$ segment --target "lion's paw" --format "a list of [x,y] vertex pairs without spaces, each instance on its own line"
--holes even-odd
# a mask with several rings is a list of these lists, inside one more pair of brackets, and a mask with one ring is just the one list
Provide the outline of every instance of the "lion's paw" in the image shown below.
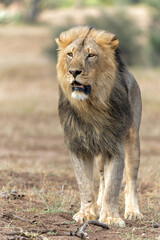
[[96,220],[98,217],[98,213],[97,209],[95,209],[92,207],[85,209],[82,210],[82,209],[77,213],[73,216],[73,219],[77,222],[81,223],[81,224],[85,222],[85,221],[92,220]]
[[140,212],[128,211],[127,211],[124,216],[126,218],[124,219],[133,220],[140,220],[144,218],[143,216]]
[[109,225],[112,225],[123,228],[125,227],[125,222],[119,217],[115,218],[109,217],[107,217],[103,219],[100,218],[99,221],[105,223]]

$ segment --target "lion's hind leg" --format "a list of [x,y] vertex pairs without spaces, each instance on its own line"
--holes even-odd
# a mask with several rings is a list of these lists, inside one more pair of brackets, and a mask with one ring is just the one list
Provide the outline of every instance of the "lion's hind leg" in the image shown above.
[[78,222],[82,223],[89,220],[96,220],[98,217],[98,212],[95,195],[93,185],[93,162],[94,162],[93,158],[87,158],[87,157],[84,159],[79,158],[75,155],[71,153],[70,154],[75,173],[78,185],[80,191],[81,203],[81,207],[78,213],[76,213],[73,217],[74,220]]
[[126,219],[135,220],[141,219],[144,217],[143,216],[140,212],[137,199],[137,183],[136,185],[137,180],[137,176],[139,167],[140,159],[140,150],[139,135],[137,131],[132,127],[130,130],[126,140],[125,147],[125,166],[126,178],[125,197],[125,215],[124,215]]

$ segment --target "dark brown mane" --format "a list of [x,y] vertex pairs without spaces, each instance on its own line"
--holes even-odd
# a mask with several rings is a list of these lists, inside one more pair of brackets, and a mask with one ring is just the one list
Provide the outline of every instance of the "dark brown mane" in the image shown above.
[[87,34],[86,35],[83,41],[82,42],[82,46],[84,46],[85,42],[85,41],[87,38],[89,34],[93,28],[94,27],[90,27]]

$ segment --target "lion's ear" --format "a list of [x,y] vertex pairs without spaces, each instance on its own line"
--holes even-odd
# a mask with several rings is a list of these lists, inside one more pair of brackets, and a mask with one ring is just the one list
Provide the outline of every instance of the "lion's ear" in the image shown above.
[[73,39],[69,37],[66,35],[66,36],[62,33],[59,37],[55,39],[56,42],[59,48],[59,50],[63,50],[64,49],[71,43],[72,43]]
[[113,50],[116,50],[118,46],[119,42],[118,38],[115,36],[113,36],[112,41],[111,39],[110,45]]
[[72,34],[72,29],[70,29],[70,30],[62,32],[59,36],[59,37],[55,39],[56,43],[57,43],[60,50],[61,50],[65,49],[68,45],[72,43],[74,39],[76,39],[73,33]]
[[58,37],[57,39],[56,37],[55,41],[59,47],[59,42],[60,42]]
[[65,47],[65,44],[61,41],[60,37],[56,38],[55,40],[60,50],[61,49]]

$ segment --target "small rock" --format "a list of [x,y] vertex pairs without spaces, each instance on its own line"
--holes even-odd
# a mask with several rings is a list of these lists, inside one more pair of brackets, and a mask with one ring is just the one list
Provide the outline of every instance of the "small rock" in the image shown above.
[[154,228],[158,228],[160,226],[156,223],[151,226]]
[[15,190],[11,191],[11,194],[15,194],[19,193]]
[[133,233],[136,229],[135,226],[132,230]]

